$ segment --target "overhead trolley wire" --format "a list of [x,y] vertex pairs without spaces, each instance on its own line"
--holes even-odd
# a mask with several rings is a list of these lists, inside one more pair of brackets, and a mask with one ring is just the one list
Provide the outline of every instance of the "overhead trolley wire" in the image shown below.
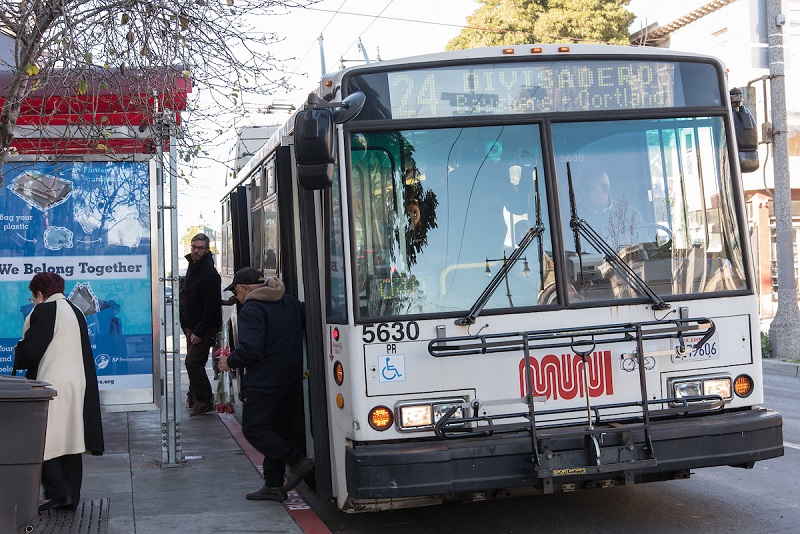
[[[343,15],[347,15],[363,17],[370,17],[376,19],[423,24],[434,25],[458,28],[469,28],[469,26],[456,24],[420,20],[397,17],[381,16],[381,14],[375,15],[364,13],[346,12],[338,10],[335,12]],[[308,7],[307,9],[312,11],[327,12],[334,12],[332,10],[321,8]],[[381,13],[389,6],[387,5]],[[495,30],[499,32],[503,30]]]
[[[333,14],[329,20],[323,28],[319,33],[320,37],[328,27],[333,21],[337,14],[339,14],[341,9],[345,4],[348,0],[343,0],[339,7],[335,11],[331,10],[323,10],[319,9],[303,8],[306,9],[325,12],[332,12]],[[317,42],[312,42],[312,43],[301,58],[290,72],[292,74],[297,74],[297,70],[313,48]]]
[[[342,11],[342,8],[348,0],[344,0],[336,10],[313,7],[306,7],[302,9],[334,14],[319,33],[321,37],[337,15],[346,15],[360,17],[370,17],[372,20],[353,43],[339,56],[343,57],[357,43],[359,38],[378,20],[403,22],[466,29],[470,29],[495,33],[516,33],[529,34],[527,31],[490,28],[431,21],[413,19],[398,17],[382,16],[394,0],[390,0],[387,4],[377,15],[371,14]],[[573,37],[541,35],[540,38],[548,38],[559,41],[578,43],[582,42],[604,44],[612,44],[607,42]],[[299,74],[297,70],[316,44],[314,41],[309,47],[289,74]]]
[[[378,19],[393,21],[449,27],[456,28],[476,30],[495,33],[509,33],[530,34],[530,32],[519,30],[514,30],[474,26],[463,24],[458,24],[429,21],[396,17],[382,16],[383,11],[388,8],[388,4],[378,15],[341,11],[340,9],[336,10],[335,14],[374,18],[373,22]],[[614,44],[609,42],[575,37],[545,35],[543,34],[538,37],[576,43],[581,42],[601,44]],[[306,9],[313,11],[326,12],[333,12],[333,10],[323,8],[307,7]],[[368,26],[364,31],[370,27]]]
[[[373,20],[369,23],[365,29],[360,32],[358,37],[344,52],[340,54],[340,57],[344,57],[349,51],[358,41],[363,34],[378,20],[382,18],[381,16],[389,7],[393,2],[395,0],[389,0],[385,7],[376,15],[365,15],[373,18]],[[389,18],[384,18],[387,20]]]

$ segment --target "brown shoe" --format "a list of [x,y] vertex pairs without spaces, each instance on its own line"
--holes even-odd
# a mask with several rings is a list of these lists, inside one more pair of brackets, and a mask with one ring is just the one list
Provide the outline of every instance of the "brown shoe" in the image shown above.
[[201,415],[210,411],[213,411],[214,408],[212,403],[196,403],[194,407],[189,411],[189,416],[194,416]]
[[265,484],[261,489],[251,492],[246,495],[246,499],[251,500],[268,500],[280,502],[286,500],[287,496],[285,492],[279,487],[269,487]]
[[187,401],[186,405],[188,410],[192,410],[193,409],[195,405],[195,401],[190,391],[188,394],[187,392]]
[[305,476],[315,469],[314,461],[308,458],[304,458],[300,462],[290,469],[285,482],[282,488],[283,492],[288,492],[298,486]]

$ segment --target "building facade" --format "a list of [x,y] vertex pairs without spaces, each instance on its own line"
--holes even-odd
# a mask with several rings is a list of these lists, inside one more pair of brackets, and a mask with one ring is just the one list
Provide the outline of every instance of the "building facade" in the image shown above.
[[[693,51],[718,57],[728,69],[729,87],[743,87],[747,104],[760,126],[771,119],[767,33],[766,26],[767,0],[716,0],[697,2],[693,8],[674,20],[664,23],[655,23],[631,35],[631,44],[668,48],[683,51]],[[772,146],[761,129],[759,156],[761,165],[758,171],[743,175],[746,205],[749,221],[751,247],[756,267],[757,287],[760,297],[762,316],[772,316],[777,308],[777,273],[774,207],[771,190],[775,186],[772,162]],[[789,169],[792,192],[792,206],[795,252],[795,276],[797,281],[800,244],[800,96],[800,0],[783,0],[783,12],[786,16],[784,27],[784,50],[789,162]]]

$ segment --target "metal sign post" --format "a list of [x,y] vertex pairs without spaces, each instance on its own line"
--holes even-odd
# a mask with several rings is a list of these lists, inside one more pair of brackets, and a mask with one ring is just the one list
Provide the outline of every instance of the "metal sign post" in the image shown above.
[[[177,157],[174,120],[163,117],[156,125],[158,142],[156,148],[158,167],[157,175],[158,243],[159,256],[158,267],[161,318],[160,353],[161,375],[161,397],[160,410],[161,418],[162,452],[161,467],[183,467],[181,424],[181,373],[180,350],[179,293],[177,267],[178,263],[178,241],[175,235],[177,226]],[[168,319],[172,321],[171,346],[168,350],[164,294],[167,281],[173,290],[172,313]],[[166,250],[166,218],[169,217],[169,253],[171,260],[171,272],[168,279],[165,266]],[[164,153],[163,140],[169,136],[169,156],[166,176],[164,170]],[[172,382],[168,380],[167,368],[171,366]],[[165,203],[165,190],[169,195],[169,204]]]

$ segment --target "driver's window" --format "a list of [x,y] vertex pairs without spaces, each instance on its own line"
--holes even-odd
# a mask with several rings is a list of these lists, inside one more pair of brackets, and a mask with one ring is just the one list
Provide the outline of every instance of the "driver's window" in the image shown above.
[[[642,298],[646,293],[609,260],[609,250],[627,264],[659,295],[677,295],[742,289],[745,285],[738,229],[734,215],[731,182],[722,120],[718,118],[677,119],[557,124],[552,127],[562,223],[569,297],[572,302],[616,300],[622,298]],[[586,233],[594,233],[601,241],[599,245]],[[581,230],[575,231],[577,219]]]

